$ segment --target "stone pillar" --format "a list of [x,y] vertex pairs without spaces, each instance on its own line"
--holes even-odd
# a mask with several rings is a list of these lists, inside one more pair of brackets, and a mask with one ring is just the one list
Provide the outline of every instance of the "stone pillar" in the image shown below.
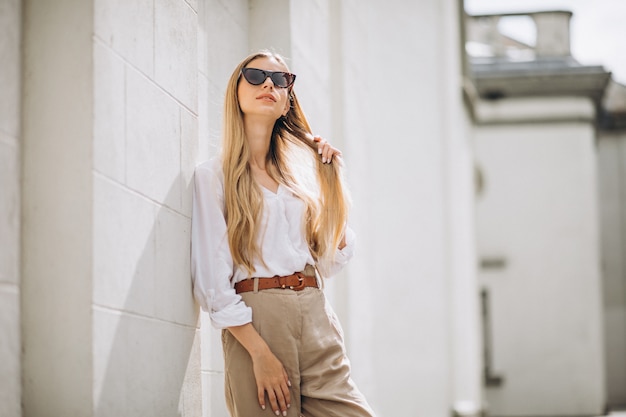
[[194,343],[198,314],[192,299],[189,271],[189,239],[192,175],[198,151],[197,56],[197,3],[180,0],[104,1],[67,0],[55,2],[26,0],[24,11],[24,119],[22,303],[23,329],[24,415],[29,416],[49,415],[76,416],[167,415],[199,416],[201,412],[200,391],[199,343]]
[[92,167],[93,101],[93,3],[78,0],[58,2],[34,0],[24,2],[23,141],[22,194],[23,198],[22,255],[23,400],[25,416],[51,415],[88,416],[92,414],[92,324],[91,320],[93,209]]
[[21,387],[20,310],[20,293],[21,289],[19,260],[20,254],[20,149],[21,145],[20,118],[21,57],[20,53],[21,35],[21,2],[17,0],[0,0],[0,58],[3,63],[0,68],[0,144],[0,305],[0,359],[0,416],[17,417],[21,415]]

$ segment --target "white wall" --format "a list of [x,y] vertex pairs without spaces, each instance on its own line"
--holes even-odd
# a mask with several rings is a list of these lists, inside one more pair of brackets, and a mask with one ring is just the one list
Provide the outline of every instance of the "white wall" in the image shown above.
[[[342,8],[343,71],[345,106],[346,157],[354,196],[354,219],[359,238],[358,253],[349,268],[349,329],[354,376],[380,415],[413,415],[446,416],[458,399],[480,402],[480,359],[478,354],[476,297],[474,279],[472,229],[471,155],[461,99],[457,5],[454,1],[403,2],[398,0],[384,3],[369,1],[345,1]],[[467,367],[458,366],[459,348],[467,348]],[[468,334],[463,335],[458,319],[465,316]]]
[[20,247],[20,155],[21,59],[20,54],[21,32],[21,2],[17,0],[0,0],[0,55],[3,63],[0,68],[0,144],[0,305],[0,359],[0,415],[8,417],[16,417],[21,415],[20,316],[20,275],[19,271]]
[[609,405],[621,405],[626,404],[626,327],[626,192],[626,134],[622,132],[600,132],[598,144],[598,175],[601,229],[601,241],[604,312],[604,335],[606,354],[606,368],[607,394]]
[[[573,111],[571,121],[564,120],[565,114],[555,102],[538,99],[526,99],[527,112],[511,112],[509,107],[519,105],[514,99],[491,102],[494,117],[513,114],[519,117],[525,116],[530,123],[511,122],[499,125],[479,125],[474,130],[477,160],[484,177],[484,190],[477,203],[477,234],[479,255],[483,258],[496,258],[506,261],[504,268],[483,270],[480,275],[481,284],[490,291],[493,359],[493,371],[504,377],[504,385],[487,389],[486,396],[490,413],[497,415],[600,415],[605,402],[599,262],[595,151],[594,147],[593,106],[585,99],[568,98],[564,103],[589,108],[583,120]],[[550,115],[562,121],[549,123]]]

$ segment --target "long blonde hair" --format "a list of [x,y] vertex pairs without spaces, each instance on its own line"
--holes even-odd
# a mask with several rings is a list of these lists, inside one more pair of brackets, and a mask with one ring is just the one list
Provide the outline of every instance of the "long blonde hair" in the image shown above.
[[[349,199],[339,164],[335,161],[331,164],[322,163],[307,120],[300,106],[294,91],[290,88],[289,95],[291,106],[287,114],[276,121],[273,129],[269,151],[267,157],[268,171],[272,177],[292,190],[304,201],[306,207],[305,224],[305,235],[311,253],[318,264],[322,265],[332,260],[343,235],[348,213]],[[241,70],[253,60],[262,57],[275,59],[286,67],[284,59],[273,52],[261,51],[245,58],[235,69],[229,80],[225,97],[222,156],[226,221],[229,246],[235,264],[243,266],[251,276],[254,272],[253,260],[263,261],[262,253],[256,242],[263,206],[262,191],[253,178],[249,164],[250,151],[245,135],[242,112],[240,108],[237,91],[238,84],[241,80]]]

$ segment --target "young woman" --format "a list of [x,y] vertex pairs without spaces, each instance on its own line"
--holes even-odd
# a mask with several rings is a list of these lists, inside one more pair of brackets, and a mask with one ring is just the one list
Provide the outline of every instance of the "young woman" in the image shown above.
[[279,55],[262,51],[244,59],[235,69],[228,84],[225,99],[222,155],[197,167],[195,175],[192,227],[192,270],[195,296],[203,309],[209,312],[213,325],[221,330],[225,364],[225,384],[227,405],[232,417],[250,417],[266,415],[321,417],[373,416],[371,409],[352,381],[341,328],[320,287],[321,278],[336,274],[353,255],[354,234],[347,226],[348,197],[341,176],[338,150],[319,137],[314,137],[293,90],[295,78]]

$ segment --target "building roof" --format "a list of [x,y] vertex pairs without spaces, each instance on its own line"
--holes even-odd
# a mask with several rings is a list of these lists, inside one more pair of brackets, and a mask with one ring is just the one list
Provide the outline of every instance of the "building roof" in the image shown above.
[[[570,20],[573,14],[569,11],[555,10],[524,13],[509,13],[466,17],[466,28],[467,74],[476,95],[482,99],[493,100],[506,97],[582,96],[591,98],[600,107],[612,74],[601,66],[582,65],[571,55],[570,40]],[[512,19],[519,23],[521,18],[528,29],[534,30],[530,37],[531,41],[523,41],[506,34],[503,30]]]
[[476,90],[481,97],[488,99],[495,99],[504,97],[572,95],[590,97],[597,101],[601,100],[611,75],[601,66],[590,66],[582,65],[569,55],[559,57],[541,57],[531,60],[519,61],[506,57],[470,57],[469,62],[470,76],[474,82]]

